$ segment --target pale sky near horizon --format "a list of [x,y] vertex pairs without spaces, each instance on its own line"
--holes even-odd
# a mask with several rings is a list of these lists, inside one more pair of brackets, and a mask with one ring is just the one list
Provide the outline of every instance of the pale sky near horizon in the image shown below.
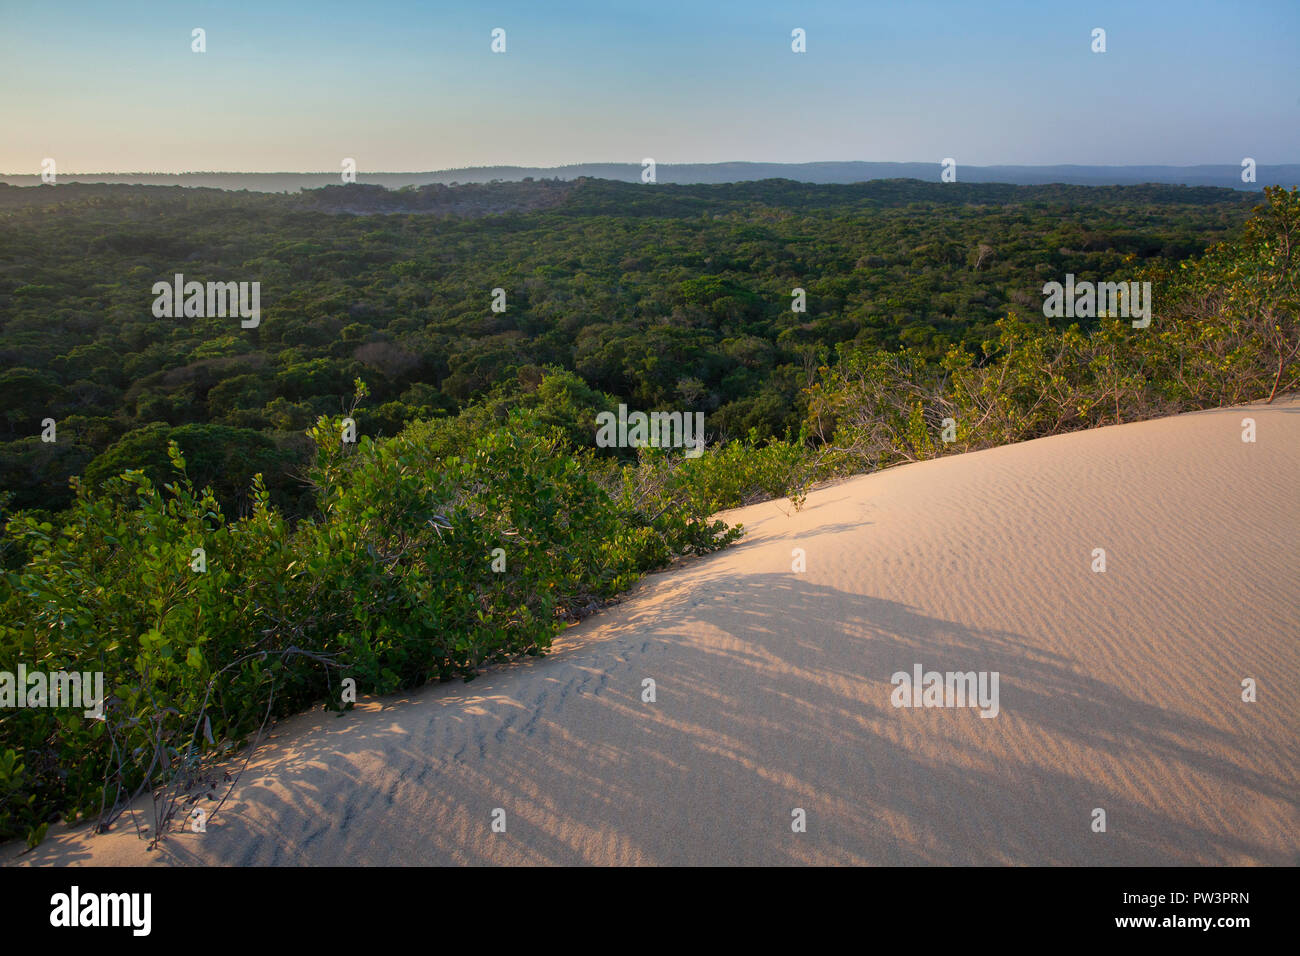
[[[0,172],[39,173],[43,157],[55,158],[60,172],[337,171],[342,157],[355,157],[360,171],[413,171],[488,165],[551,166],[582,162],[865,161],[937,162],[948,155],[965,164],[1236,164],[1247,155],[1266,165],[1300,161],[1300,0],[1099,0],[1087,4],[1041,0],[777,3],[592,0],[512,2],[198,2],[62,3],[0,0]],[[791,52],[791,29],[806,30],[807,53]],[[1093,27],[1106,29],[1107,53],[1091,52]],[[192,28],[206,29],[207,52],[191,52]],[[506,30],[506,53],[491,53],[491,30]]]

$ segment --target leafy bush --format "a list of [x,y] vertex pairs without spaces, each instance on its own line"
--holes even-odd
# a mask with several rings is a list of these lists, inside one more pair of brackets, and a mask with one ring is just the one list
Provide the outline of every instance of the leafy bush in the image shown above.
[[566,422],[556,423],[552,402],[513,411],[503,424],[458,419],[413,423],[391,439],[344,442],[344,417],[323,417],[308,431],[317,451],[311,473],[318,513],[293,525],[275,508],[260,474],[253,480],[251,513],[230,522],[209,486],[196,491],[178,445],[166,449],[176,480],[160,487],[142,470],[127,471],[95,488],[81,481],[60,526],[20,511],[7,524],[6,546],[17,556],[0,590],[0,658],[43,671],[102,671],[105,675],[105,720],[49,709],[6,710],[0,718],[0,836],[24,834],[36,840],[55,816],[108,818],[132,794],[201,773],[205,760],[240,746],[268,719],[317,703],[340,708],[339,680],[352,677],[359,692],[386,693],[437,679],[472,678],[484,664],[546,652],[556,632],[651,569],[682,555],[716,551],[742,533],[711,517],[714,511],[761,496],[802,492],[806,454],[802,442],[725,446],[694,460],[647,448],[632,466],[571,448]]
[[1174,275],[1157,270],[1144,273],[1156,296],[1151,325],[1141,330],[1115,318],[1101,318],[1090,331],[1075,324],[1061,330],[1010,315],[996,323],[999,337],[986,343],[982,361],[958,345],[936,363],[913,351],[880,352],[852,345],[841,347],[837,364],[820,369],[819,380],[807,389],[809,430],[827,445],[822,460],[839,472],[858,471],[1065,432],[1186,411],[1263,400],[1300,387],[1300,294],[1297,289],[1300,230],[1300,193],[1269,186],[1266,199],[1237,243],[1218,244],[1196,263],[1183,263]]

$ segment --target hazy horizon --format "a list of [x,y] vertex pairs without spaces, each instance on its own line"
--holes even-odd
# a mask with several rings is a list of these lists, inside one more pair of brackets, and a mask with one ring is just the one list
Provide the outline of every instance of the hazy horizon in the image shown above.
[[[624,166],[640,168],[640,164],[624,159],[596,159],[549,165],[521,162],[506,162],[449,167],[357,170],[358,179],[370,176],[414,175],[495,169],[558,170],[589,166]],[[69,170],[59,167],[57,175],[61,178],[90,175],[128,176],[133,175],[168,176],[211,175],[270,175],[339,176],[339,169],[185,169],[181,170],[119,169],[97,169]],[[658,169],[701,166],[781,166],[852,165],[940,166],[940,160],[892,160],[824,159],[790,162],[766,159],[730,159],[704,162],[691,160],[657,163]],[[1131,169],[1154,168],[1189,169],[1223,166],[1239,167],[1239,161],[1193,163],[1020,163],[1001,162],[961,165],[971,169],[1042,169],[1063,168],[1102,169]],[[38,168],[0,170],[0,177],[40,176]],[[1292,159],[1259,164],[1266,167],[1283,167],[1300,165],[1300,155]]]
[[[1239,164],[1157,165],[957,165],[954,170],[941,163],[874,163],[862,161],[827,161],[792,164],[737,161],[720,163],[656,164],[652,178],[640,163],[584,163],[550,167],[499,165],[416,171],[357,171],[353,178],[334,171],[295,171],[78,172],[59,171],[53,181],[65,184],[195,188],[284,193],[318,189],[348,182],[394,190],[398,189],[495,183],[516,183],[527,180],[573,182],[583,178],[641,184],[648,180],[664,186],[737,184],[771,180],[786,180],[814,186],[860,184],[893,180],[938,183],[945,179],[972,184],[1111,186],[1137,186],[1152,184],[1193,187],[1215,187],[1257,192],[1271,185],[1289,187],[1300,184],[1300,164],[1256,165],[1248,172]],[[39,174],[0,174],[0,185],[29,188],[51,181]]]

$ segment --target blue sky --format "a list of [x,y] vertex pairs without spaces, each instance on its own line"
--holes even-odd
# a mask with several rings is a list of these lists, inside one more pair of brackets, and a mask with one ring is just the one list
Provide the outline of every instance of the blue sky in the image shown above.
[[[950,156],[962,164],[1237,164],[1246,155],[1264,164],[1300,161],[1300,0],[1200,0],[1093,2],[1000,0],[784,3],[662,0],[546,3],[338,2],[36,2],[0,0],[0,172],[36,173],[43,157],[55,157],[60,172],[338,170],[341,158],[354,156],[362,173],[503,164],[547,166],[578,162],[867,161],[934,161]],[[491,30],[506,29],[507,53],[490,53]],[[207,30],[207,53],[189,50],[193,27]],[[1107,53],[1090,51],[1092,28],[1107,30]],[[807,53],[791,53],[790,31],[807,31]]]

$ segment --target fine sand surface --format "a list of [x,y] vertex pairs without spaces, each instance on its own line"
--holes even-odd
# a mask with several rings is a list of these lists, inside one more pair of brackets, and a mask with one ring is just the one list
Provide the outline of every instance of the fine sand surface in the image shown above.
[[[313,712],[279,724],[206,834],[177,832],[151,853],[124,817],[110,834],[58,828],[23,863],[158,864],[1300,864],[1300,488],[1300,400],[1224,409],[1067,435],[892,469],[817,489],[798,513],[782,500],[730,512],[749,534],[729,550],[650,577],[624,603],[567,631],[549,657],[497,669],[478,679],[364,703],[345,717]],[[893,708],[891,674],[924,670],[999,672],[1000,713],[987,719],[971,708]],[[1242,678],[1257,680],[1258,701],[1242,701]],[[1241,441],[1245,416],[1257,420],[1257,442]],[[806,810],[807,832],[792,832],[792,809]],[[1106,810],[1106,833],[1091,831],[1094,807]],[[657,682],[657,702],[642,702],[644,678]],[[1106,550],[1106,573],[1092,571],[1094,547]],[[494,808],[505,809],[506,833],[491,831]],[[795,547],[806,553],[806,573],[791,571]]]

